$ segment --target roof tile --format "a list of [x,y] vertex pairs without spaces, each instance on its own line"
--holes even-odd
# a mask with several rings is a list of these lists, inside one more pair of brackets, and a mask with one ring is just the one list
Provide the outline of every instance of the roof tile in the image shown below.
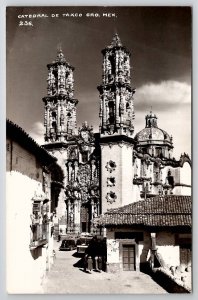
[[191,196],[172,195],[170,196],[158,196],[144,200],[141,200],[137,202],[114,209],[111,209],[104,214],[104,215],[97,218],[96,223],[100,225],[138,225],[142,224],[146,226],[187,226],[191,227],[191,223],[192,215],[191,217],[192,209]]

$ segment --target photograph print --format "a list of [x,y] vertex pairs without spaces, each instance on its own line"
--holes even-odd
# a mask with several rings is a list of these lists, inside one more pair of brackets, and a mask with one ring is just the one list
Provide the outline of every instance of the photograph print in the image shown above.
[[192,293],[191,266],[192,252],[191,145],[191,79],[192,47],[192,7],[161,7],[131,6],[125,7],[35,6],[15,7],[6,8],[6,188],[6,270],[7,292],[11,294],[153,294]]

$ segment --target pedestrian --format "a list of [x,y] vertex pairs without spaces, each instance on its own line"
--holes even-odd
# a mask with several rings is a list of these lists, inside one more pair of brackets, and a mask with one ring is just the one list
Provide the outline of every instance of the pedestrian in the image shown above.
[[84,272],[87,272],[88,264],[88,255],[89,254],[85,253],[83,262],[84,268]]
[[[95,260],[96,252],[97,242],[97,238],[95,235],[91,240],[85,252],[86,256],[85,254],[86,261],[87,259],[86,268],[87,268],[89,273],[91,273],[92,269],[95,268]],[[86,269],[85,270],[86,272]]]

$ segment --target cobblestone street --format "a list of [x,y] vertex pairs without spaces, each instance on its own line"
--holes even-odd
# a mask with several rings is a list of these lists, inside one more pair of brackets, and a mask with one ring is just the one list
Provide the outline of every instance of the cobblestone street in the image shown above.
[[43,293],[56,294],[108,294],[112,293],[117,294],[164,294],[167,292],[162,288],[150,278],[150,276],[140,272],[127,272],[127,271],[115,274],[112,274],[104,272],[99,273],[92,271],[91,274],[83,272],[80,262],[80,258],[75,256],[76,251],[62,251],[62,252],[58,250],[60,244],[55,241],[54,240],[54,244],[56,252],[56,258],[54,264],[51,269],[43,283]]

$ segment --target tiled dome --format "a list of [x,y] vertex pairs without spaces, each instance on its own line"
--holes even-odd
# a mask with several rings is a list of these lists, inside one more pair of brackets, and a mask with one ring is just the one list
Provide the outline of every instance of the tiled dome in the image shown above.
[[138,142],[143,142],[145,143],[147,141],[152,142],[152,141],[157,143],[160,142],[160,143],[165,141],[171,143],[172,143],[172,139],[167,132],[157,127],[157,116],[151,112],[145,117],[146,121],[146,125],[145,128],[140,131],[135,137],[135,140]]
[[170,142],[171,140],[170,135],[169,137],[168,133],[161,129],[156,127],[151,127],[149,128],[145,128],[138,133],[137,134],[135,138],[138,141],[145,141],[150,140],[161,141],[166,140]]

